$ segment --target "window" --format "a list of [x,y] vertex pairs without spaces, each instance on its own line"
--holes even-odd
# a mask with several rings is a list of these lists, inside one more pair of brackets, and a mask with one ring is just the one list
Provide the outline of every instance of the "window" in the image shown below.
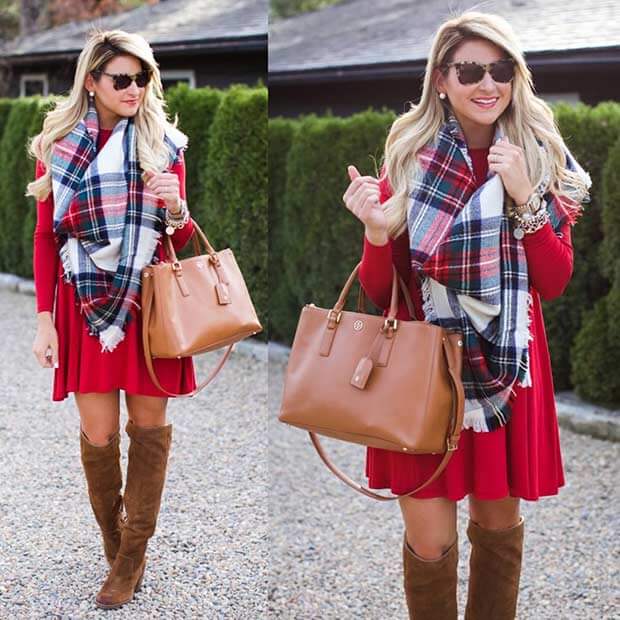
[[564,102],[571,105],[574,105],[580,102],[579,93],[575,92],[568,92],[564,93],[540,93],[539,96],[546,102],[550,104],[558,102]]
[[22,74],[20,77],[20,96],[22,97],[34,95],[40,95],[47,96],[49,92],[48,76],[44,73],[40,74]]
[[196,87],[195,78],[195,70],[161,70],[161,78],[164,89],[167,89],[174,86],[179,83],[184,83],[189,85],[192,89]]

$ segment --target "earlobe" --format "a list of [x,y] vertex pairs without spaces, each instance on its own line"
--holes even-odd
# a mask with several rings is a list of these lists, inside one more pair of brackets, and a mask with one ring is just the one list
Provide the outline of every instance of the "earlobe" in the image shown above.
[[84,87],[86,91],[92,92],[94,89],[94,80],[91,74],[88,74],[84,82]]
[[444,83],[444,77],[441,72],[437,67],[433,72],[433,77],[432,81],[436,91],[439,93],[445,92]]

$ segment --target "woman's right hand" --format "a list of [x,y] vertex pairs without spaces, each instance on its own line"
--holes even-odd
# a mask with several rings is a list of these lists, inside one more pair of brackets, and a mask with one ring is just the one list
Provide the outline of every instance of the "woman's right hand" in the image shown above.
[[54,325],[51,317],[51,313],[47,312],[43,312],[38,315],[38,323],[37,330],[33,345],[32,350],[40,365],[45,368],[58,367],[58,340],[57,331]]
[[380,195],[379,182],[376,178],[369,176],[361,176],[355,166],[351,165],[347,168],[351,181],[343,197],[344,205],[366,226],[366,235],[370,241],[376,244],[384,244],[388,242],[387,227],[387,219],[383,208],[380,203]]

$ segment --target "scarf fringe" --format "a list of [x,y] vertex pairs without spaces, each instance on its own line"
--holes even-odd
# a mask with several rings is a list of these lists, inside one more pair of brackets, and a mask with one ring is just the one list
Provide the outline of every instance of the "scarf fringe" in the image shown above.
[[525,360],[520,360],[519,365],[521,369],[525,371],[525,375],[521,382],[517,384],[522,387],[532,387],[533,385],[531,376],[529,342],[534,340],[531,328],[532,320],[533,298],[532,294],[528,291],[527,302],[527,312],[528,346],[525,357]]
[[112,352],[116,347],[125,337],[125,333],[122,329],[115,325],[113,325],[103,330],[99,335],[99,340],[102,346],[101,351],[102,353],[107,351]]
[[425,322],[432,322],[437,320],[437,318],[432,298],[431,284],[429,277],[422,277],[421,288],[423,303],[423,311]]
[[70,283],[73,275],[70,257],[69,246],[69,240],[67,240],[61,248],[59,253],[61,261],[63,268],[63,277],[65,282]]
[[[476,408],[464,412],[464,416],[462,428],[464,429],[468,429],[472,428],[475,432],[489,432],[484,411],[477,402],[471,403]],[[466,401],[466,405],[472,401]]]

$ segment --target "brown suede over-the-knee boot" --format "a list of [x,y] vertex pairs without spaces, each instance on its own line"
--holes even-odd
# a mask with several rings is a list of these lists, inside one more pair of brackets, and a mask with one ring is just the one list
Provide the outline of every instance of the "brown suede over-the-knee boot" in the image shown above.
[[103,608],[117,608],[130,601],[141,586],[146,560],[145,556],[148,539],[154,534],[165,481],[168,458],[172,435],[172,425],[153,427],[139,427],[130,420],[125,427],[130,439],[128,458],[127,478],[124,496],[127,520],[122,532],[120,548],[110,572],[96,598],[96,605]]
[[116,432],[105,446],[100,446],[92,444],[80,428],[80,443],[81,459],[87,483],[89,497],[92,509],[102,534],[105,555],[110,567],[114,561],[120,545],[123,522],[122,508],[123,500],[121,493],[122,481],[120,458],[120,433]]
[[470,560],[470,569],[468,595],[465,620],[515,620],[521,568],[524,531],[524,520],[521,515],[519,522],[514,527],[498,530],[491,530],[482,527],[470,519],[467,531],[468,537],[472,544]]
[[426,560],[417,555],[407,542],[405,535],[403,544],[404,587],[410,620],[458,620],[457,594],[458,537],[448,550],[439,558],[435,560]]

